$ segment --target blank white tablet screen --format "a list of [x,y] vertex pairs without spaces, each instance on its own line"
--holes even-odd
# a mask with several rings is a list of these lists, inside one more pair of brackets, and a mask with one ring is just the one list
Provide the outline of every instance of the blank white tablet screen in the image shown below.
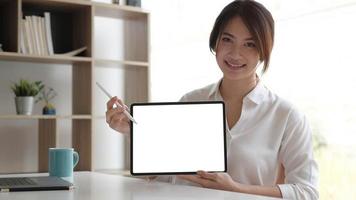
[[174,104],[158,104],[134,105],[131,107],[133,115],[138,124],[132,124],[131,159],[131,169],[133,174],[148,174],[197,172],[197,170],[214,171],[225,171],[225,129],[224,106],[222,102],[204,103],[195,103],[187,104],[178,103]]

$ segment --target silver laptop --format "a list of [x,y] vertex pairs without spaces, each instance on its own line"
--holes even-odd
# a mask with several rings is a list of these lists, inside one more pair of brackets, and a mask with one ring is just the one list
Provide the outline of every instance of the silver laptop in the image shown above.
[[0,192],[26,191],[31,191],[52,190],[69,190],[73,188],[74,187],[72,183],[66,181],[60,178],[52,176],[44,176],[40,177],[12,177],[0,178]]

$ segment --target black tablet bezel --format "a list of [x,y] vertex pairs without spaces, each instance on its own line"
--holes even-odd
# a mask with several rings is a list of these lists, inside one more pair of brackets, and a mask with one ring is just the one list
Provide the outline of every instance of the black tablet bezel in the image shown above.
[[[176,105],[197,104],[222,104],[223,108],[223,126],[224,132],[223,130],[224,144],[224,170],[222,171],[208,171],[211,172],[227,172],[227,159],[226,138],[226,120],[225,109],[225,105],[223,101],[193,101],[189,102],[164,102],[142,103],[135,103],[131,104],[130,109],[131,114],[134,118],[134,106],[142,106],[163,105]],[[134,122],[130,121],[130,171],[131,175],[136,176],[160,175],[169,175],[190,174],[196,174],[196,171],[186,172],[162,172],[135,173],[133,171],[133,123]]]

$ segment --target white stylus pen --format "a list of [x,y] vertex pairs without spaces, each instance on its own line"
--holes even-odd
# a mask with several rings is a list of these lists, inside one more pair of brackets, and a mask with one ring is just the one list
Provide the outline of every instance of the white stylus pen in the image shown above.
[[[97,81],[96,84],[111,100],[112,96],[109,94],[111,93],[109,93],[105,90],[103,86],[101,86]],[[129,114],[125,108],[124,113],[132,122],[133,122],[137,124],[137,123],[134,118],[130,115],[130,112]],[[122,108],[122,106],[120,104],[116,103],[116,105]]]

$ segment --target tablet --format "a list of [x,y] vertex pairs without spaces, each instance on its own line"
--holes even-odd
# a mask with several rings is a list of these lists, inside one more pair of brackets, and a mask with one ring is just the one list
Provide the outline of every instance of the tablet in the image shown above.
[[198,170],[202,170],[210,172],[226,172],[227,167],[226,154],[226,137],[225,132],[226,128],[225,117],[225,107],[223,101],[202,101],[198,102],[171,102],[149,103],[136,103],[131,105],[131,114],[138,124],[131,122],[131,140],[130,153],[131,163],[130,170],[132,175],[157,175],[180,174],[195,174]]

